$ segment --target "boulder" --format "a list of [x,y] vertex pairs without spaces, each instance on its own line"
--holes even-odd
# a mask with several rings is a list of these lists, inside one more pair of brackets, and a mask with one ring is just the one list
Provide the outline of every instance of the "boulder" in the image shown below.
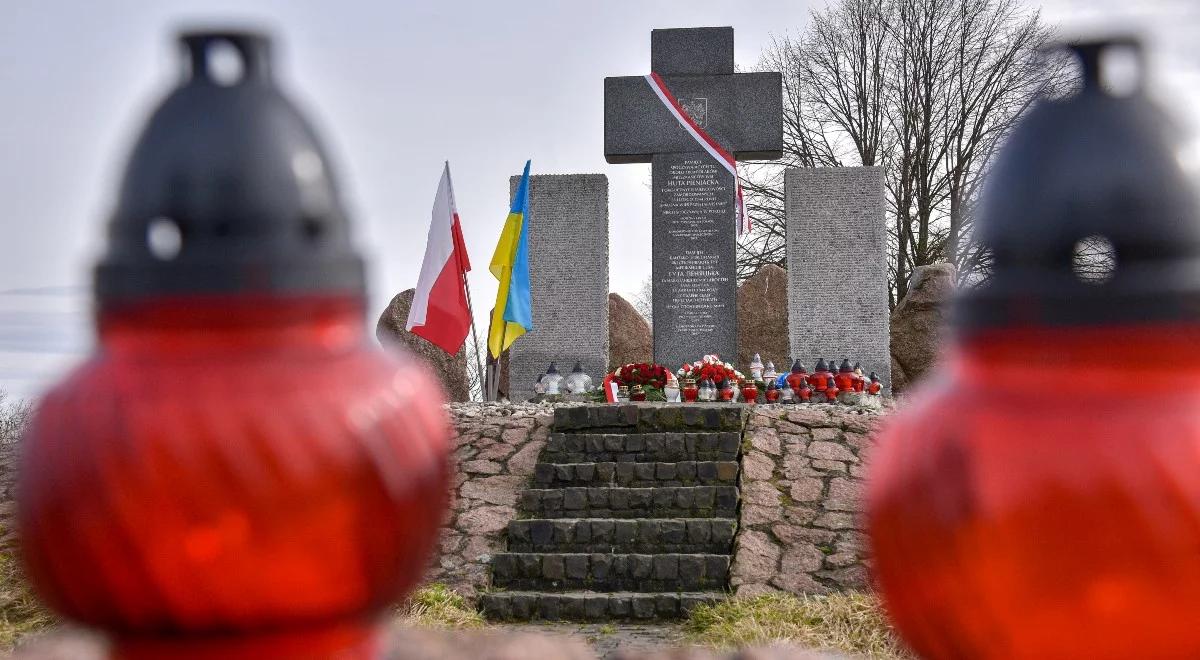
[[955,287],[955,269],[952,264],[939,263],[916,267],[909,280],[908,292],[895,308],[890,316],[890,334],[892,365],[892,393],[898,394],[910,388],[932,369],[941,351],[945,324],[949,310],[949,303]]
[[396,295],[381,315],[377,323],[376,336],[385,349],[405,351],[423,361],[439,379],[450,401],[470,401],[470,393],[467,369],[467,348],[471,339],[453,356],[448,355],[445,351],[428,341],[406,330],[407,319],[415,290],[409,289]]
[[[626,300],[618,294],[610,293],[608,298],[609,336],[609,369],[632,363],[651,362],[653,358],[653,339],[651,329],[643,316]],[[592,374],[597,384],[602,380],[602,375]]]
[[759,353],[764,364],[771,360],[780,372],[786,371],[791,365],[788,331],[788,294],[787,271],[777,265],[769,264],[762,267],[739,287],[737,295],[738,335],[738,352],[736,367],[744,373],[749,374],[749,366],[755,353]]

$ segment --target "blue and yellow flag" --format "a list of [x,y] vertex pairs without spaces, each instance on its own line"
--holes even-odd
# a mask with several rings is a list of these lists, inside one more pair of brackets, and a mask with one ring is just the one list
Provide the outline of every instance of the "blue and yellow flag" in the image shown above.
[[490,325],[488,347],[490,356],[495,359],[519,337],[532,328],[528,256],[528,198],[529,176],[531,161],[527,161],[502,232],[491,261],[489,271],[499,280],[499,287]]

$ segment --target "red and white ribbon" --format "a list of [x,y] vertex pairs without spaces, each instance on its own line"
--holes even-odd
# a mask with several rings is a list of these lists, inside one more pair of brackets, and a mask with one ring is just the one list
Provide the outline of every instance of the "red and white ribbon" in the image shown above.
[[738,235],[751,231],[752,223],[746,210],[742,186],[737,171],[736,160],[731,153],[723,148],[696,123],[683,109],[676,98],[668,89],[660,76],[653,72],[645,76],[651,88],[680,124],[701,146],[707,152],[732,174],[736,187],[736,211],[738,226]]

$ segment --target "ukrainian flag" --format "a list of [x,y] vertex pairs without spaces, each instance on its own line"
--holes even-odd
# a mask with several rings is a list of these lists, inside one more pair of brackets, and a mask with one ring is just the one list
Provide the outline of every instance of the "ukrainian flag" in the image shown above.
[[533,328],[532,321],[528,257],[528,198],[529,176],[531,161],[527,161],[500,238],[491,261],[489,270],[500,283],[490,325],[488,347],[490,356],[495,360],[519,337]]

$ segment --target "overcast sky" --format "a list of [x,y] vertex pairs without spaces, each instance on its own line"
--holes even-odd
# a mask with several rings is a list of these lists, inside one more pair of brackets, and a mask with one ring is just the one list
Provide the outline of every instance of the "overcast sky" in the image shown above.
[[[263,27],[275,35],[278,79],[315,125],[331,153],[355,224],[358,244],[370,260],[371,326],[393,293],[416,285],[433,196],[444,159],[451,162],[460,214],[474,270],[470,279],[475,299],[485,310],[495,296],[495,282],[485,270],[507,209],[508,178],[530,157],[534,173],[605,173],[610,181],[611,289],[629,295],[650,272],[649,165],[607,165],[603,159],[602,80],[605,75],[635,75],[648,71],[651,28],[733,25],[738,66],[752,68],[771,35],[804,28],[811,6],[824,6],[824,0],[683,1],[615,0],[593,3],[546,0],[506,2],[362,2],[129,0],[98,3],[6,0],[0,19],[0,199],[0,386],[19,396],[31,396],[87,352],[90,341],[88,275],[130,141],[154,105],[171,88],[178,70],[172,38],[179,27],[201,25]],[[1047,19],[1068,34],[1113,28],[1134,29],[1151,38],[1157,76],[1151,89],[1174,105],[1193,132],[1200,124],[1200,8],[1196,0],[1050,0],[1042,5]]]

